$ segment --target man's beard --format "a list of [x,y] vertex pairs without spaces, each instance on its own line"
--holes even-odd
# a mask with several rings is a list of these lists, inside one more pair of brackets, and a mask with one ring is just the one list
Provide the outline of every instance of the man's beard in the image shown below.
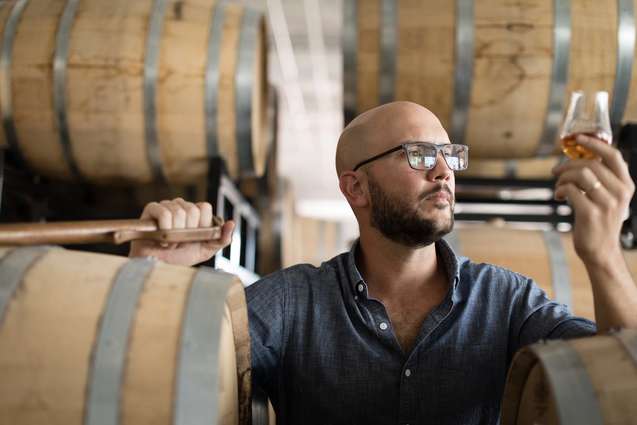
[[[420,209],[411,207],[408,203],[401,199],[386,194],[370,176],[368,180],[372,204],[371,217],[371,225],[379,230],[383,235],[391,240],[410,247],[420,247],[429,245],[439,240],[453,229],[454,220],[453,213],[455,203],[453,194],[446,185],[438,187],[421,195],[418,200],[423,202],[425,198],[442,190],[447,192],[450,196],[450,217],[449,222],[442,223],[438,221],[421,217],[418,213]],[[441,208],[436,205],[432,208]]]

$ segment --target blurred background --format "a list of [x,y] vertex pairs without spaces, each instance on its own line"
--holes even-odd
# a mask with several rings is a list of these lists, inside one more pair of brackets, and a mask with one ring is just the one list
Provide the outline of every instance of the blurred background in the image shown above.
[[[533,278],[553,300],[568,305],[575,315],[594,320],[594,303],[586,269],[573,250],[571,230],[575,218],[568,204],[553,199],[552,167],[564,160],[561,141],[580,131],[599,134],[597,126],[560,134],[572,92],[608,93],[607,117],[613,144],[627,161],[633,180],[637,181],[637,71],[635,64],[637,0],[0,0],[0,240],[18,229],[20,244],[39,245],[43,223],[61,233],[46,243],[69,249],[0,247],[3,271],[0,281],[1,379],[0,415],[13,423],[79,423],[86,419],[85,398],[94,390],[95,407],[102,407],[101,384],[85,380],[96,361],[106,367],[97,374],[115,391],[124,367],[135,371],[128,399],[114,392],[110,404],[129,403],[132,423],[170,421],[178,353],[199,352],[200,357],[181,379],[196,386],[177,395],[183,403],[197,397],[205,412],[212,406],[200,378],[219,346],[201,344],[222,321],[233,327],[224,334],[227,359],[218,368],[243,388],[212,384],[230,403],[226,423],[250,423],[249,346],[246,305],[241,289],[267,274],[298,263],[318,264],[350,248],[358,233],[356,222],[338,187],[334,163],[335,147],[344,125],[358,114],[392,100],[411,100],[430,108],[440,119],[454,142],[470,146],[469,169],[456,174],[455,228],[445,238],[457,254],[502,266]],[[109,220],[137,219],[148,202],[177,198],[213,203],[216,216],[237,223],[231,244],[204,264],[236,275],[142,260],[126,261],[129,245],[87,241],[79,229],[109,228],[106,239],[115,239]],[[637,199],[633,197],[619,240],[631,273],[637,278]],[[186,327],[199,321],[213,327],[199,327],[199,336]],[[74,235],[77,245],[59,235]],[[614,376],[627,375],[613,365]],[[199,412],[186,403],[183,412]],[[112,423],[121,416],[113,409]]]
[[[607,91],[615,146],[621,149],[635,177],[637,144],[632,123],[637,120],[634,6],[627,0],[566,2],[538,1],[530,5],[498,1],[476,4],[472,1],[412,0],[264,0],[260,1],[148,0],[132,2],[10,0],[0,2],[3,42],[0,63],[0,109],[3,115],[4,186],[0,219],[5,222],[28,222],[136,218],[147,202],[181,196],[189,200],[213,202],[218,216],[238,222],[234,243],[209,264],[239,273],[247,284],[272,271],[301,262],[316,264],[348,249],[357,236],[355,219],[339,190],[334,167],[335,146],[343,126],[357,114],[390,100],[411,100],[427,106],[438,115],[455,143],[467,143],[471,149],[469,170],[457,174],[456,230],[447,238],[457,251],[493,263],[502,248],[506,265],[531,274],[541,267],[556,280],[560,272],[584,273],[581,263],[565,264],[573,218],[569,205],[553,200],[551,168],[562,160],[559,132],[571,91]],[[626,253],[633,252],[637,224],[634,199],[621,236]],[[86,245],[83,249],[126,255],[126,246]],[[528,246],[539,262],[533,266],[527,251],[514,252],[530,234]]]

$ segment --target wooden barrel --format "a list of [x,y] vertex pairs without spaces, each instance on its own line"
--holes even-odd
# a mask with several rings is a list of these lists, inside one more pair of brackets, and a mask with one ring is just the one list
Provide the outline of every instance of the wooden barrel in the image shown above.
[[344,0],[344,55],[344,78],[345,120],[382,103],[394,100],[409,100],[427,106],[439,117],[455,142],[469,144],[473,158],[520,158],[549,155],[557,150],[557,135],[569,94],[573,90],[607,90],[611,97],[611,121],[616,124],[637,119],[637,66],[633,66],[635,29],[635,0],[581,0],[575,1],[533,0],[522,2],[487,0],[476,2],[469,0]]
[[281,126],[279,108],[280,108],[279,95],[277,91],[274,87],[270,87],[268,95],[268,99],[267,118],[269,130],[267,135],[268,139],[268,150],[266,160],[265,170],[262,176],[248,176],[241,178],[238,182],[239,189],[243,195],[249,199],[253,200],[263,196],[267,197],[276,198],[278,194],[280,177],[278,161],[279,151],[279,130]]
[[294,213],[292,217],[284,218],[284,222],[290,223],[292,225],[284,227],[285,233],[283,236],[283,265],[286,267],[296,264],[303,263],[308,263],[318,267],[321,263],[344,251],[342,236],[342,222],[305,216]]
[[502,425],[559,425],[582,424],[598,425],[607,424],[637,424],[637,335],[637,331],[630,329],[607,335],[564,341],[551,341],[526,347],[516,354],[508,374],[502,406]]
[[273,407],[265,392],[258,387],[253,387],[252,406],[252,425],[276,425],[276,415]]
[[146,259],[134,259],[43,247],[0,248],[0,409],[1,422],[14,425],[43,423],[63,425],[104,423],[141,424],[205,423],[248,424],[250,416],[250,349],[245,298],[242,285],[236,277],[204,268],[197,269],[170,265]]
[[12,147],[30,168],[43,175],[69,180],[78,179],[96,183],[146,183],[154,181],[186,185],[200,180],[207,175],[209,156],[225,157],[231,177],[263,173],[267,150],[266,121],[267,82],[265,21],[262,13],[236,3],[208,0],[112,0],[10,0],[0,3],[0,33],[2,40],[0,67],[0,106],[5,129],[0,134],[0,146]]
[[469,178],[506,178],[521,179],[548,180],[555,179],[551,171],[560,162],[561,156],[555,156],[544,158],[532,158],[503,160],[471,159],[467,170],[456,173],[456,179]]
[[[533,278],[549,297],[570,307],[575,315],[595,320],[593,297],[590,281],[584,265],[575,252],[571,233],[559,233],[555,231],[524,230],[507,227],[497,227],[489,225],[475,225],[477,226],[458,227],[449,235],[444,238],[450,242],[457,254],[464,255],[478,263],[483,262],[498,265]],[[625,258],[633,277],[637,282],[637,250],[624,251]]]
[[262,275],[267,275],[282,268],[282,242],[281,237],[283,229],[282,222],[286,209],[293,209],[293,201],[286,192],[286,184],[279,175],[278,157],[280,118],[279,111],[279,100],[277,91],[272,86],[269,92],[268,107],[268,120],[270,124],[269,141],[269,151],[267,157],[265,175],[258,177],[249,177],[241,179],[238,183],[239,190],[255,207],[258,211],[261,223],[258,234],[257,272]]
[[258,255],[257,270],[259,274],[266,275],[281,269],[285,265],[284,260],[286,241],[290,239],[286,236],[293,232],[289,226],[294,215],[295,207],[295,201],[291,187],[290,182],[279,177],[279,186],[271,196],[261,196],[257,198],[256,204],[261,222],[258,235]]

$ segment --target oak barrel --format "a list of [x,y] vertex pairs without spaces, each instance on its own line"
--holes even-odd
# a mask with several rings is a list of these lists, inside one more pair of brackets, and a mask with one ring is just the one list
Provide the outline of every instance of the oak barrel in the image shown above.
[[189,184],[202,180],[208,172],[208,157],[224,156],[231,177],[264,173],[267,148],[267,63],[265,19],[262,13],[237,3],[209,0],[10,0],[0,3],[0,35],[2,39],[0,61],[0,106],[4,127],[0,134],[0,146],[10,147],[36,172],[53,178],[104,183],[140,184],[156,181],[178,184]]
[[508,374],[502,406],[502,425],[559,425],[582,424],[596,425],[609,424],[637,424],[637,330],[627,329],[612,334],[565,341],[551,341],[534,344],[519,351],[514,358]]
[[536,0],[523,1],[487,0],[476,2],[469,0],[345,0],[343,37],[345,120],[382,103],[394,100],[410,100],[428,107],[439,117],[455,142],[469,144],[473,158],[522,158],[549,155],[557,151],[557,135],[570,92],[574,90],[607,90],[611,99],[611,121],[616,124],[637,119],[637,66],[633,66],[635,38],[635,0],[586,0],[570,1]]
[[562,156],[554,156],[550,157],[546,157],[502,160],[504,159],[470,159],[468,169],[455,174],[457,179],[468,178],[514,178],[523,179],[546,180],[554,179],[552,169],[560,163]]
[[268,151],[266,156],[265,169],[263,175],[257,176],[249,176],[241,178],[237,183],[239,189],[244,196],[252,200],[262,196],[276,198],[278,194],[280,174],[279,171],[279,130],[281,127],[280,102],[278,92],[275,87],[270,87],[268,93],[267,121],[269,129],[267,135],[268,143],[267,141]]
[[0,423],[19,425],[42,423],[61,425],[107,423],[134,424],[170,424],[193,423],[192,418],[212,424],[248,424],[250,416],[250,349],[245,298],[242,284],[235,276],[203,268],[198,269],[169,265],[148,259],[134,259],[36,246],[27,248],[0,248],[0,389]]
[[[519,229],[511,227],[498,227],[490,225],[458,227],[444,238],[450,242],[457,254],[468,256],[473,262],[494,264],[533,278],[549,297],[568,306],[575,315],[595,320],[592,288],[584,265],[575,252],[571,234],[553,231]],[[637,250],[624,250],[624,256],[633,277],[637,282]]]
[[279,94],[272,86],[269,91],[268,108],[268,121],[270,125],[268,151],[264,176],[243,178],[238,183],[239,190],[256,208],[260,216],[261,224],[258,233],[258,251],[257,272],[262,275],[267,275],[282,268],[282,246],[281,237],[283,230],[283,221],[284,208],[293,206],[283,204],[288,201],[285,191],[285,183],[279,173],[278,158],[280,118],[279,109]]

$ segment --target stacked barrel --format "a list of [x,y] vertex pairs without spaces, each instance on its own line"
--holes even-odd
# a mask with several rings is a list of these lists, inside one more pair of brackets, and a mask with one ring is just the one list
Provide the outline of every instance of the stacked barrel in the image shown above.
[[[610,118],[617,138],[620,125],[637,120],[637,68],[634,64],[637,7],[634,0],[585,0],[574,2],[566,0],[534,0],[523,2],[454,0],[345,0],[343,37],[344,77],[344,115],[346,123],[359,114],[383,103],[398,100],[412,101],[424,105],[437,115],[448,132],[452,142],[470,146],[469,169],[456,175],[457,182],[467,178],[510,179],[552,179],[551,169],[561,161],[559,133],[569,94],[577,90],[588,92],[604,90],[610,94]],[[507,229],[499,246],[508,247],[507,238],[533,240],[539,234]],[[498,230],[487,226],[473,243]],[[480,257],[488,253],[480,248],[470,251]],[[474,231],[461,230],[459,240]],[[585,315],[592,316],[592,304]]]
[[[237,1],[213,0],[0,0],[0,149],[9,150],[13,166],[45,179],[72,193],[90,187],[101,215],[89,218],[108,218],[111,198],[140,212],[143,205],[133,201],[144,192],[189,197],[185,188],[200,188],[220,172],[210,168],[215,158],[222,158],[226,172],[234,183],[256,178],[269,181],[267,197],[277,177],[272,140],[271,94],[267,71],[267,31],[264,13]],[[145,259],[126,260],[120,257],[47,247],[0,248],[0,422],[13,424],[136,423],[196,423],[246,424],[251,422],[250,346],[243,284],[236,276],[208,269],[171,266]],[[82,210],[79,197],[65,208]]]
[[633,0],[594,0],[570,1],[536,0],[522,2],[454,0],[345,0],[345,21],[351,24],[344,26],[344,93],[346,122],[359,113],[385,102],[396,100],[411,100],[428,107],[439,117],[454,142],[469,144],[471,151],[471,164],[465,175],[492,176],[521,175],[525,177],[549,177],[551,167],[557,163],[559,126],[567,104],[568,94],[575,90],[604,90],[610,93],[611,121],[614,125],[637,120],[637,67],[633,66],[635,42],[635,8]]
[[[344,0],[344,62],[344,114],[346,123],[362,112],[389,101],[408,100],[424,105],[438,115],[452,142],[470,145],[471,158],[468,170],[458,174],[456,179],[486,178],[493,183],[497,179],[552,179],[551,170],[560,160],[559,130],[571,91],[607,91],[610,96],[610,117],[616,139],[622,124],[637,121],[637,69],[634,65],[637,3],[633,0],[532,0],[523,2],[455,0]],[[573,341],[541,343],[520,351],[513,362],[503,403],[503,424],[634,423],[637,388],[637,339],[634,332],[625,332]],[[551,297],[571,307],[575,314],[594,320],[593,296],[584,264],[576,257],[570,234],[549,230],[523,230],[510,224],[502,227],[464,223],[446,237],[458,254],[466,255],[474,261],[492,263],[534,278]],[[632,275],[637,277],[637,258],[634,251],[624,251]]]
[[44,176],[97,183],[146,183],[154,181],[183,185],[199,181],[208,174],[208,157],[223,156],[232,177],[263,173],[268,149],[266,110],[267,93],[266,34],[263,14],[237,3],[211,0],[191,1],[155,0],[128,1],[72,0],[13,0],[0,3],[0,31],[3,37],[0,65],[0,105],[4,128],[0,136],[0,146],[11,147],[31,169]]
[[[8,0],[0,3],[0,111],[3,125],[0,131],[0,149],[8,149],[20,168],[56,182],[93,187],[91,208],[108,214],[109,206],[125,203],[138,214],[145,202],[180,196],[195,201],[207,201],[219,170],[212,168],[211,158],[222,158],[225,171],[233,182],[242,187],[245,182],[267,181],[255,189],[266,204],[275,199],[279,176],[276,167],[276,95],[268,83],[268,43],[265,16],[262,11],[249,7],[238,1],[214,0],[144,0],[132,2],[123,0],[105,2],[98,0]],[[66,212],[66,206],[52,205],[45,209]],[[263,249],[276,250],[274,236]],[[113,209],[112,214],[119,217],[131,212]]]
[[[520,273],[533,279],[547,294],[551,299],[568,306],[575,315],[595,321],[595,313],[592,289],[585,266],[575,252],[571,234],[558,232],[554,230],[532,230],[521,228],[516,228],[512,225],[476,224],[460,223],[453,232],[445,237],[457,255],[466,256],[475,262],[493,264]],[[637,250],[625,250],[624,257],[631,273],[637,280]]]

